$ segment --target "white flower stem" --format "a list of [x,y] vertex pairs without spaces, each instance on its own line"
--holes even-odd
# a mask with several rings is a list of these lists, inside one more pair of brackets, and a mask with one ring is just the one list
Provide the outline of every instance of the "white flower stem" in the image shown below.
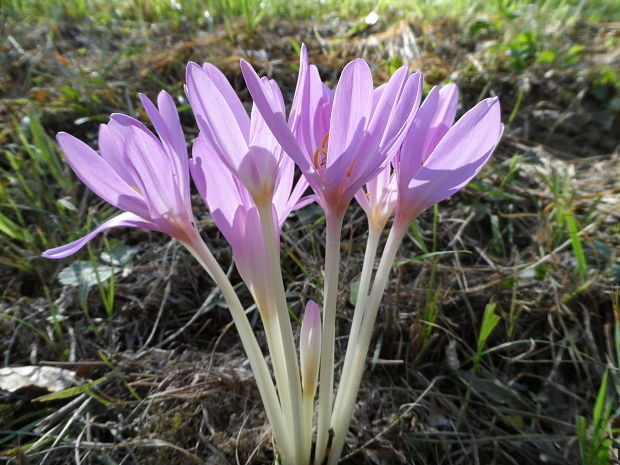
[[276,443],[280,451],[283,464],[295,465],[289,431],[285,424],[277,394],[270,375],[268,367],[238,296],[226,275],[200,236],[197,231],[188,243],[183,242],[186,247],[212,278],[220,289],[228,306],[250,364],[264,405],[268,420],[273,429]]
[[314,389],[310,392],[303,392],[303,404],[304,424],[304,428],[303,432],[304,436],[304,457],[308,457],[309,462],[312,444],[312,430],[314,407],[314,400],[316,392],[316,384]]
[[275,307],[275,303],[272,300],[271,307],[265,312],[261,312],[267,343],[276,380],[277,391],[281,402],[283,413],[286,423],[290,424],[294,421],[290,393],[290,384],[288,379],[284,348],[283,347],[282,335]]
[[299,366],[284,288],[281,271],[279,252],[276,242],[276,233],[274,229],[274,221],[271,201],[257,205],[268,258],[268,272],[273,289],[278,321],[282,339],[283,355],[286,365],[286,371],[288,379],[288,395],[292,414],[292,424],[288,425],[292,432],[293,457],[296,465],[303,465],[308,462],[309,457],[303,457],[305,448],[303,434],[304,427],[301,383]]
[[328,465],[336,465],[340,457],[351,418],[364,369],[365,362],[377,314],[397,250],[407,229],[392,227],[385,246],[377,271],[366,310],[361,324],[359,338],[356,345],[349,378],[346,384],[341,384],[344,390],[338,410],[338,414],[333,417],[333,428],[335,433],[329,458]]
[[335,417],[339,416],[339,411],[346,386],[348,385],[353,357],[358,343],[359,333],[366,308],[369,295],[370,282],[382,229],[382,227],[378,227],[369,221],[369,232],[361,275],[350,333],[340,381],[335,401],[332,417],[332,428],[335,422]]
[[315,452],[315,465],[321,465],[325,456],[328,440],[332,410],[334,367],[335,325],[340,256],[340,240],[343,218],[344,214],[331,214],[326,211],[326,234],[323,313],[323,324],[319,384],[319,404],[316,447]]

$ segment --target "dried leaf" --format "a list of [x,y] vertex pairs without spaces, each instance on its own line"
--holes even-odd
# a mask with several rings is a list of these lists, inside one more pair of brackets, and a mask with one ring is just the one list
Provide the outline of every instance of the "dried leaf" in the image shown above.
[[11,392],[27,387],[37,387],[53,392],[64,389],[72,385],[75,381],[75,374],[73,371],[54,367],[42,366],[20,366],[12,367],[0,368],[0,389]]

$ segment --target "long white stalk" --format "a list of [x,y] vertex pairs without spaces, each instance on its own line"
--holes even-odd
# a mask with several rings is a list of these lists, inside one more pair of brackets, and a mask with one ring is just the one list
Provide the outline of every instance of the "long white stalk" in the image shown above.
[[281,270],[279,255],[279,249],[276,243],[276,233],[274,229],[274,221],[271,201],[261,205],[257,205],[268,258],[268,271],[273,288],[278,320],[282,339],[283,355],[286,365],[288,380],[288,393],[291,411],[292,423],[287,427],[292,428],[293,457],[296,465],[305,465],[310,457],[303,457],[305,451],[303,434],[304,428],[302,394],[299,365],[289,316]]
[[309,461],[312,445],[312,428],[314,409],[314,399],[316,392],[316,388],[312,392],[308,393],[304,392],[303,395],[303,404],[304,426],[303,435],[304,433],[304,456],[307,456]]
[[250,364],[264,405],[268,420],[273,429],[276,443],[280,451],[283,464],[292,465],[297,465],[293,459],[293,451],[289,431],[286,426],[277,394],[270,375],[268,367],[238,296],[226,275],[200,236],[197,232],[185,245],[190,252],[203,267],[215,282],[220,289],[228,306]]
[[288,379],[285,352],[283,346],[282,335],[275,307],[273,300],[270,304],[262,304],[262,308],[268,311],[261,311],[262,319],[269,351],[276,380],[277,391],[281,402],[283,414],[286,424],[292,424],[294,420],[293,414],[292,401],[290,395],[290,384]]
[[326,211],[326,235],[323,316],[323,324],[319,382],[319,403],[316,447],[315,452],[315,465],[321,465],[325,457],[331,420],[333,395],[334,357],[335,333],[335,323],[340,257],[340,240],[343,218],[343,214],[331,214]]
[[348,429],[364,369],[365,362],[377,314],[395,256],[407,228],[397,228],[393,227],[390,231],[372,287],[371,293],[361,326],[358,342],[356,346],[349,377],[346,384],[342,385],[344,391],[340,401],[340,405],[334,406],[339,415],[334,415],[333,420],[334,437],[330,454],[328,465],[336,465],[339,459]]
[[332,419],[332,428],[334,425],[334,420],[339,414],[339,406],[342,405],[342,398],[344,394],[345,388],[348,385],[353,357],[358,343],[359,333],[366,308],[369,295],[370,282],[371,278],[382,228],[378,227],[369,221],[369,232],[364,259],[351,328],[344,361],[342,372],[333,410]]

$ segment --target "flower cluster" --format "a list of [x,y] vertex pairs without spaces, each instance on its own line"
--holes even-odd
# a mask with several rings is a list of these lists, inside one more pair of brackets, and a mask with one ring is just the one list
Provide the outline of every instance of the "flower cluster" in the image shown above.
[[[315,464],[336,464],[341,453],[363,371],[373,327],[396,252],[411,222],[423,211],[464,187],[486,163],[503,133],[498,98],[484,99],[455,122],[459,94],[454,84],[433,88],[422,102],[423,80],[420,73],[410,74],[406,66],[396,70],[387,83],[375,88],[369,66],[359,58],[346,65],[334,90],[323,84],[303,45],[294,98],[287,118],[283,95],[276,81],[259,77],[249,63],[241,60],[241,69],[254,104],[249,115],[225,76],[213,64],[188,63],[185,90],[200,132],[192,146],[191,160],[174,101],[165,91],[159,94],[156,107],[145,95],[140,97],[157,135],[136,119],[116,113],[99,130],[99,153],[69,134],[59,132],[57,139],[73,172],[96,194],[124,212],[108,220],[87,235],[69,244],[43,252],[46,258],[64,258],[76,252],[101,231],[120,226],[143,228],[168,234],[186,247],[215,281],[226,300],[254,372],[283,465],[308,465],[313,455]],[[290,213],[315,201],[323,208],[326,221],[324,285],[322,307],[308,300],[296,345],[280,267],[279,232]],[[341,228],[345,211],[354,197],[368,218],[368,243],[349,340],[337,391],[334,397],[334,343]],[[191,210],[190,176],[216,225],[232,247],[234,262],[260,313],[272,365],[267,363],[236,292],[202,238]],[[381,235],[393,216],[390,232],[373,279],[373,268]],[[328,448],[329,430],[335,435]],[[315,396],[319,392],[315,422]],[[313,429],[317,428],[313,452]],[[296,166],[301,174],[296,180]]]

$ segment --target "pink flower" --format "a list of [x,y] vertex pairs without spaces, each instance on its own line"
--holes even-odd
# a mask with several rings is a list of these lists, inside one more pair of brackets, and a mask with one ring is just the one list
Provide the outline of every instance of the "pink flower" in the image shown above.
[[[194,62],[187,65],[187,79],[186,92],[202,134],[208,140],[214,151],[241,182],[256,201],[270,202],[279,176],[279,170],[286,158],[279,144],[265,123],[259,111],[254,106],[250,118],[230,84],[222,73],[213,65],[206,63],[202,68]],[[284,102],[280,91],[274,81],[265,81],[272,98],[283,112]]]
[[[201,134],[194,144],[190,164],[191,173],[200,194],[207,205],[218,228],[231,245],[236,266],[244,281],[258,302],[270,305],[272,297],[270,292],[271,284],[269,276],[265,271],[268,261],[258,210],[250,193],[230,169],[205,136]],[[302,177],[293,190],[294,163],[286,157],[282,161],[275,184],[273,196],[274,230],[278,234],[285,220],[292,211],[311,203],[313,199],[308,197],[300,199],[307,187],[307,183]]]
[[372,179],[361,189],[355,194],[355,198],[366,214],[369,222],[370,226],[379,230],[383,229],[394,212],[397,201],[397,192],[396,176],[393,172],[391,163],[384,167],[376,177]]
[[387,160],[400,144],[420,102],[422,88],[420,73],[409,76],[405,67],[399,68],[385,85],[374,89],[370,69],[364,60],[357,59],[346,65],[334,93],[327,89],[320,80],[316,67],[308,65],[307,53],[304,45],[301,55],[299,76],[288,125],[283,107],[278,100],[273,84],[264,78],[260,79],[250,65],[242,59],[241,68],[249,90],[265,121],[284,150],[298,165],[316,194],[317,200],[324,210],[341,215],[357,191],[383,168]]
[[137,227],[166,233],[182,242],[186,242],[197,232],[191,209],[187,152],[184,136],[174,102],[170,95],[162,91],[158,97],[158,109],[143,95],[139,96],[158,134],[159,139],[138,120],[122,114],[113,114],[109,123],[100,126],[99,137],[100,154],[78,139],[66,133],[58,133],[57,139],[69,164],[77,176],[94,192],[103,199],[125,212],[111,218],[83,237],[66,245],[45,251],[42,255],[47,258],[63,258],[76,252],[100,232],[113,227]]
[[451,196],[462,188],[476,175],[488,160],[500,139],[503,129],[500,119],[500,106],[498,98],[489,98],[482,101],[464,115],[452,126],[458,100],[456,85],[450,84],[441,89],[433,88],[419,109],[396,157],[396,168],[398,191],[395,222],[399,228],[407,228],[411,221],[427,208]]

